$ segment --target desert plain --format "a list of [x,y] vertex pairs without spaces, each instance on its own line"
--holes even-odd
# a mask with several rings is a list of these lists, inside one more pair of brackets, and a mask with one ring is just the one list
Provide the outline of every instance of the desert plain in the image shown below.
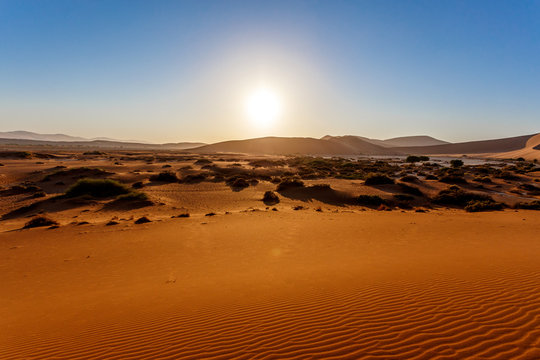
[[193,153],[178,151],[84,151],[60,149],[4,150],[0,170],[0,359],[488,359],[540,359],[540,203],[540,166],[528,159],[415,158],[361,158]]

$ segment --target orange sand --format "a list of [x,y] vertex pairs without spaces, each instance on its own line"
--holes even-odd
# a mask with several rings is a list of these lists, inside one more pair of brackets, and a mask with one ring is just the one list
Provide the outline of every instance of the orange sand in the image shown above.
[[540,213],[524,211],[471,214],[460,211],[433,211],[428,213],[359,211],[318,213],[312,210],[271,212],[267,211],[240,212],[212,217],[197,215],[187,219],[172,219],[140,225],[124,223],[110,228],[100,224],[84,226],[66,225],[54,230],[36,229],[0,233],[0,359],[232,359],[540,359]]

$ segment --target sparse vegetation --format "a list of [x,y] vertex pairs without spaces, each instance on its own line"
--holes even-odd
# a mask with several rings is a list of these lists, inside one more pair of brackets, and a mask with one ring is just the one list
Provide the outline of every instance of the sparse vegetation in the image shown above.
[[38,216],[25,223],[24,227],[24,229],[40,227],[53,226],[58,225],[58,222],[44,216]]
[[383,200],[380,196],[374,195],[359,195],[356,200],[357,204],[362,206],[375,207],[379,206],[386,203],[384,199]]
[[145,216],[141,217],[134,222],[136,224],[142,224],[151,222],[151,220]]
[[450,188],[440,191],[433,199],[434,202],[438,204],[464,207],[470,203],[468,202],[481,201],[494,202],[492,198],[489,195],[467,192],[456,186],[451,186]]
[[525,203],[525,202],[516,203],[515,208],[521,209],[534,210],[540,210],[540,200],[535,200],[535,201]]
[[377,173],[369,173],[366,178],[365,181],[365,185],[370,186],[375,185],[394,184],[394,180],[386,175],[385,174]]
[[280,202],[280,200],[278,196],[272,191],[266,191],[263,196],[262,201],[267,205],[274,205]]
[[465,163],[461,160],[458,159],[454,159],[450,161],[450,163],[451,167],[456,168],[462,167],[464,164]]
[[505,206],[501,203],[490,200],[479,200],[475,201],[469,201],[465,207],[466,212],[480,212],[485,211],[502,210]]
[[104,198],[122,195],[131,193],[131,190],[126,186],[114,180],[106,179],[81,179],[67,189],[64,195],[65,197],[70,198],[82,196],[86,195],[95,198]]
[[179,179],[175,173],[171,171],[163,171],[158,174],[154,175],[153,174],[150,178],[151,181],[157,182],[172,183],[177,182],[180,180]]
[[304,182],[300,180],[296,179],[286,179],[282,181],[281,181],[276,189],[278,192],[294,188],[300,188],[305,186]]

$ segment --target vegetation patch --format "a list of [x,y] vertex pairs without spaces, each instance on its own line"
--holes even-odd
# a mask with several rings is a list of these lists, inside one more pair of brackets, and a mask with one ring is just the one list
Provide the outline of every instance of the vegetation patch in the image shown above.
[[157,182],[172,183],[177,182],[180,180],[179,179],[175,173],[171,171],[163,171],[158,174],[154,175],[153,174],[150,178],[151,181]]
[[304,182],[300,180],[296,179],[285,179],[279,183],[276,190],[279,192],[282,191],[295,188],[300,188],[305,186]]
[[357,204],[362,206],[373,207],[377,207],[386,203],[386,201],[379,196],[375,195],[359,195],[356,200]]
[[481,200],[479,201],[471,201],[465,206],[465,210],[468,212],[480,212],[487,211],[502,210],[505,206],[501,203],[490,200]]
[[44,216],[39,216],[32,219],[25,224],[23,228],[26,229],[31,228],[42,227],[53,226],[57,226],[58,224],[57,222],[51,219]]
[[433,198],[433,202],[438,204],[445,205],[465,207],[471,202],[478,201],[482,201],[495,202],[491,197],[487,195],[468,192],[465,191],[456,186],[451,187],[441,191]]
[[278,196],[272,191],[266,191],[263,196],[262,201],[267,205],[274,205],[280,202],[280,200]]
[[540,210],[540,200],[535,200],[535,201],[524,203],[526,202],[521,202],[515,205],[515,208],[521,209],[534,210]]
[[366,178],[365,181],[365,185],[370,186],[375,185],[394,184],[394,180],[386,175],[385,174],[377,173],[369,173]]
[[65,197],[70,198],[82,196],[89,196],[93,198],[105,198],[128,194],[132,192],[128,187],[114,180],[106,179],[81,179],[67,189],[64,195]]

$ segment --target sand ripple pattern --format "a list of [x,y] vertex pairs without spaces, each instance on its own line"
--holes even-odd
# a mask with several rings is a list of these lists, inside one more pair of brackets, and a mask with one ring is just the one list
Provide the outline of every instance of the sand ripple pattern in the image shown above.
[[[40,359],[280,359],[540,359],[540,272],[522,271],[490,272],[472,280],[439,276],[428,281],[407,281],[343,288],[337,291],[314,291],[300,294],[296,297],[230,308],[210,308],[188,315],[180,312],[135,318],[129,323],[88,329],[76,339],[55,339],[45,342],[38,340],[14,342],[0,351],[0,359],[36,358]],[[95,339],[92,343],[83,342],[85,338]]]

